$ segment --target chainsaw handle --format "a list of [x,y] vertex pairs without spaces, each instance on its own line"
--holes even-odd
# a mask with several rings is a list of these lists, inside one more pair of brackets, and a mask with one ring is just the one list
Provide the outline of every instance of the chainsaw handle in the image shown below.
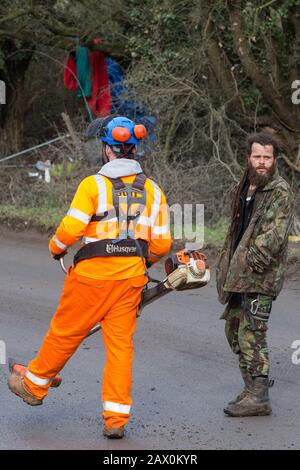
[[67,270],[64,262],[64,258],[62,256],[59,260],[62,271],[66,274],[67,274]]

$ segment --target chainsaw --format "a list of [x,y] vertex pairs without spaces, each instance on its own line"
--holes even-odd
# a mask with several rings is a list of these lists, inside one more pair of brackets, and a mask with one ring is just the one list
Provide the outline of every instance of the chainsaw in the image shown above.
[[157,285],[151,288],[147,285],[142,294],[142,298],[139,310],[139,315],[143,308],[159,298],[175,290],[179,291],[200,288],[206,285],[210,279],[210,270],[206,263],[207,258],[203,253],[197,250],[191,251],[183,249],[165,260],[165,269],[167,276],[163,281],[157,282]]
[[[165,279],[161,281],[157,281],[148,275],[149,281],[157,284],[153,287],[149,287],[148,283],[143,291],[140,306],[139,304],[138,315],[139,317],[144,307],[156,300],[175,290],[179,291],[200,288],[206,285],[210,280],[210,271],[209,267],[206,263],[207,258],[203,253],[198,250],[190,250],[182,249],[165,260],[165,270],[167,275]],[[101,327],[98,323],[95,327],[93,327],[86,337],[89,337],[101,329]],[[65,266],[63,256],[57,259],[59,259],[61,267],[64,273],[67,274],[68,270]]]

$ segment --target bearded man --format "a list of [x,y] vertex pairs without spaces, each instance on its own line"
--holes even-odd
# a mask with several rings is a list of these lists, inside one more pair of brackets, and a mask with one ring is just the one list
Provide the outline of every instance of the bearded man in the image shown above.
[[225,333],[231,349],[239,358],[239,367],[245,386],[242,392],[224,408],[224,413],[232,417],[270,415],[272,411],[269,398],[269,361],[267,339],[268,322],[273,303],[283,286],[284,268],[287,257],[288,238],[293,220],[293,197],[289,184],[278,174],[277,161],[279,146],[277,141],[272,135],[262,132],[249,135],[247,139],[247,167],[241,180],[234,192],[231,221],[227,236],[217,264],[217,285],[220,303],[227,305],[221,318],[226,320]]

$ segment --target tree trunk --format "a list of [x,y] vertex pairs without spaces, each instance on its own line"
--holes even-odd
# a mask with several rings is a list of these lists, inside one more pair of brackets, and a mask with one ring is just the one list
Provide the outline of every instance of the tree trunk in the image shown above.
[[248,77],[251,78],[256,87],[259,89],[264,99],[273,111],[280,123],[292,132],[297,132],[299,124],[297,121],[297,117],[291,112],[287,104],[285,104],[279,90],[276,90],[269,81],[263,74],[257,64],[249,46],[246,38],[243,32],[242,23],[242,13],[239,2],[235,2],[231,12],[231,20],[233,39],[235,50],[238,55]]
[[24,133],[24,121],[27,108],[26,104],[25,85],[26,73],[30,64],[33,52],[24,51],[24,49],[32,49],[29,44],[24,44],[21,51],[15,48],[14,43],[10,40],[6,40],[4,46],[4,50],[7,58],[6,63],[6,74],[1,77],[4,81],[6,85],[6,105],[1,105],[0,112],[0,142],[1,156],[4,157],[11,153],[16,152],[21,149],[23,143]]
[[15,85],[10,101],[8,99],[6,105],[7,109],[4,121],[1,126],[0,140],[1,156],[3,157],[9,154],[20,150],[23,142],[24,130],[24,81],[17,80],[19,81]]

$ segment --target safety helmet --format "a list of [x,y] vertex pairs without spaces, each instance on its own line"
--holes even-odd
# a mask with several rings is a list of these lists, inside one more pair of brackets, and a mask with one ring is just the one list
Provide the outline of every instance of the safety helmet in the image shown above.
[[114,145],[131,144],[136,145],[140,144],[140,141],[146,137],[147,133],[145,126],[142,124],[136,124],[131,120],[127,118],[122,116],[118,116],[110,120],[102,125],[100,129],[99,136],[101,141],[106,143],[109,145]]

